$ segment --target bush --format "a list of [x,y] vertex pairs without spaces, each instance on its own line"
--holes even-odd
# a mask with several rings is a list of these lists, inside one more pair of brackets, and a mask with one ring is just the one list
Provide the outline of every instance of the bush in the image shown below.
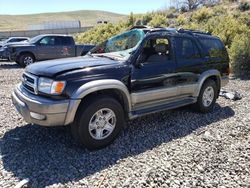
[[208,20],[211,16],[212,18],[213,13],[211,9],[204,7],[202,7],[202,8],[198,10],[193,13],[192,18],[193,19],[199,23],[200,22],[202,22]]
[[98,44],[103,42],[109,38],[122,32],[126,30],[127,28],[127,23],[116,24],[116,25],[109,23],[110,24],[105,24],[97,26],[90,30],[84,33],[76,35],[75,40],[76,38],[77,43],[85,43],[94,44]]
[[231,66],[232,69],[235,74],[238,75],[248,74],[249,76],[250,70],[250,29],[248,32],[238,35],[235,37],[231,47],[229,51],[230,52]]
[[243,23],[239,23],[239,19],[237,19],[232,16],[221,16],[213,18],[212,18],[207,22],[203,28],[208,31],[213,33],[214,35],[219,36],[228,48],[230,48],[231,44],[234,39],[236,35],[244,33],[248,30],[248,26],[247,25]]
[[156,27],[166,26],[167,24],[167,18],[163,15],[158,14],[154,15],[152,19],[148,24],[149,26]]
[[246,2],[241,2],[238,8],[240,9],[238,10],[245,11],[250,10],[250,3]]
[[186,24],[187,22],[187,18],[182,14],[180,15],[179,15],[176,21],[177,21],[178,26],[182,26]]
[[142,25],[147,25],[152,19],[152,15],[148,13],[142,16]]

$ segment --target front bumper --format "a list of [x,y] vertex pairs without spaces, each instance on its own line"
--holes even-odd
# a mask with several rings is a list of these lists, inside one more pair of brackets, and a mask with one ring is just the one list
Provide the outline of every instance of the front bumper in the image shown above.
[[[12,96],[12,100],[14,105],[19,113],[22,115],[26,122],[40,125],[45,126],[60,126],[65,125],[65,123],[67,116],[68,109],[70,102],[70,100],[55,100],[49,99],[39,96],[34,95],[28,92],[21,88],[21,85],[17,85],[19,86],[13,91]],[[35,118],[34,114],[36,114]]]
[[1,49],[0,52],[0,58],[3,59],[9,59],[10,55],[10,54],[7,50],[3,49]]
[[3,59],[4,50],[0,49],[0,58]]

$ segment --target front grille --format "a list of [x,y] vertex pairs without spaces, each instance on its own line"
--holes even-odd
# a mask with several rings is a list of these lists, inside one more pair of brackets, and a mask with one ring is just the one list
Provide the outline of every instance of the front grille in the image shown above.
[[22,77],[22,84],[25,90],[34,94],[37,94],[37,77],[33,75],[26,73],[24,73]]

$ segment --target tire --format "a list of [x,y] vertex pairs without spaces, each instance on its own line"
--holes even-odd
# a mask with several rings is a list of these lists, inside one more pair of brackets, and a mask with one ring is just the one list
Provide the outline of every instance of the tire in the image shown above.
[[[94,150],[103,148],[113,142],[120,132],[124,126],[124,113],[123,109],[121,105],[118,101],[113,98],[106,96],[97,96],[86,99],[87,102],[83,102],[79,108],[76,116],[75,121],[71,126],[71,131],[73,136],[79,143],[85,147],[90,150]],[[107,118],[108,114],[113,118]],[[105,129],[111,130],[109,131]]]
[[29,53],[24,53],[26,54],[22,54],[18,59],[17,62],[19,62],[20,66],[25,67],[29,65],[34,63],[35,61],[35,59],[33,55]]
[[217,97],[215,96],[218,96],[218,87],[215,81],[214,81],[210,79],[206,81],[205,81],[200,91],[197,101],[193,106],[194,109],[199,112],[203,113],[207,113],[212,111],[214,107],[216,100]]

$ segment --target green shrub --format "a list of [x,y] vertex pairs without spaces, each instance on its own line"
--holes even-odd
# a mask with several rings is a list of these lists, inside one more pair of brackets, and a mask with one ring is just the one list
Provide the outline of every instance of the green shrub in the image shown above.
[[178,25],[178,26],[182,26],[186,24],[187,22],[187,18],[182,14],[180,14],[176,20]]
[[246,2],[241,2],[238,8],[240,9],[238,10],[245,11],[250,10],[250,3]]
[[142,16],[142,25],[147,25],[152,19],[152,15],[148,13]]
[[166,26],[167,24],[167,18],[163,15],[158,14],[154,15],[152,19],[148,24],[149,26],[156,27]]
[[199,9],[193,13],[192,18],[193,19],[199,23],[200,22],[206,21],[207,20],[213,15],[213,11],[209,8],[205,7],[203,7]]
[[230,52],[231,66],[232,69],[235,74],[238,75],[248,74],[249,76],[250,70],[250,29],[248,32],[238,35],[235,37],[231,47],[229,51]]
[[122,32],[126,30],[127,28],[127,23],[114,24],[108,23],[110,24],[105,24],[97,26],[84,33],[83,33],[76,35],[75,40],[76,38],[77,43],[85,43],[94,44],[98,44],[103,42],[109,38]]
[[203,28],[208,31],[217,36],[219,36],[228,48],[230,48],[231,44],[234,39],[236,35],[244,33],[248,30],[248,26],[247,25],[243,23],[239,23],[239,19],[237,19],[232,16],[220,16],[218,17],[214,17],[208,20],[208,21],[204,26]]

